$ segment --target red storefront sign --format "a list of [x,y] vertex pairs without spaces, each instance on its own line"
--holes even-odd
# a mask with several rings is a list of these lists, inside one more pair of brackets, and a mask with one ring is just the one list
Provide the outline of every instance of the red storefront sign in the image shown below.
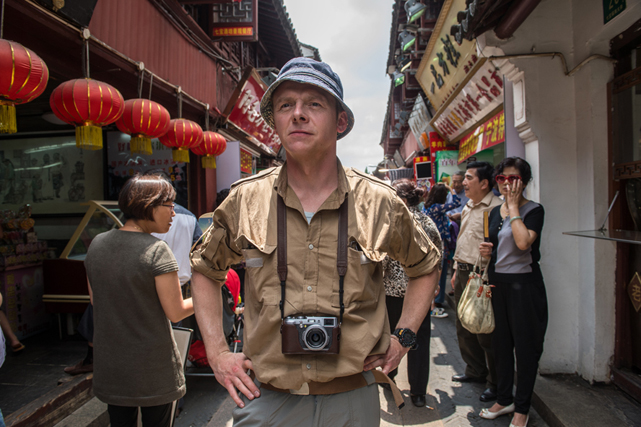
[[248,68],[245,72],[226,109],[223,115],[227,117],[227,120],[246,133],[267,146],[277,153],[281,147],[281,143],[279,137],[273,129],[269,127],[260,114],[260,102],[266,90],[266,87],[258,75],[252,68]]
[[458,163],[460,164],[476,153],[484,150],[500,143],[505,142],[505,124],[504,111],[502,110],[486,121],[467,136],[460,140]]
[[436,132],[430,132],[429,135],[430,151],[432,170],[432,176],[436,176],[436,154],[438,151],[449,150],[456,150],[456,146],[448,146],[446,141]]

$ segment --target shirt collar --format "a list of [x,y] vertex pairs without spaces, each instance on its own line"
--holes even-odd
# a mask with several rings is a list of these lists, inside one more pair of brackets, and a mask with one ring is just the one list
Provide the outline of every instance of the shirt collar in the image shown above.
[[491,204],[492,200],[495,196],[492,190],[490,190],[486,196],[482,199],[480,203],[476,205],[473,203],[472,199],[468,199],[467,204],[470,208],[474,208],[474,207],[482,204],[488,206]]
[[[337,209],[345,199],[351,190],[345,171],[339,159],[336,158],[337,163],[338,183],[336,190],[334,190],[322,205],[320,209]],[[274,187],[277,193],[287,202],[288,189],[289,187],[287,177],[287,162],[285,162],[280,171],[278,177],[274,183]],[[291,193],[294,194],[293,190]]]

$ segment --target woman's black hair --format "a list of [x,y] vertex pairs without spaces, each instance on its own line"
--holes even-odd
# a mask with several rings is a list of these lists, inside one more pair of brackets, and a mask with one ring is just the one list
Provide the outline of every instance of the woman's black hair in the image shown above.
[[447,199],[447,195],[449,191],[445,185],[441,183],[437,183],[431,188],[425,203],[426,208],[434,204],[444,204]]
[[425,194],[425,190],[423,188],[417,187],[415,182],[406,178],[395,180],[392,185],[396,190],[398,196],[406,200],[409,207],[418,205]]
[[176,196],[176,193],[170,182],[159,175],[144,175],[136,174],[127,181],[121,190],[119,196],[118,205],[126,219],[145,220],[154,221],[153,212],[154,208],[166,202],[173,202]]
[[505,168],[510,167],[515,167],[519,172],[520,177],[521,175],[521,180],[524,186],[528,184],[531,181],[532,177],[531,167],[527,161],[519,157],[509,157],[504,159],[496,166],[493,177],[496,178],[496,176],[502,174]]

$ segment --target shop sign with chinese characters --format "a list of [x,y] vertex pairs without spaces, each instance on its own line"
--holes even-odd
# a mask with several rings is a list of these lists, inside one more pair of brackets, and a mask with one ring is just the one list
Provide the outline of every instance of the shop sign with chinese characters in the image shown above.
[[461,140],[459,148],[458,164],[460,164],[476,153],[484,150],[500,143],[505,142],[505,124],[504,111],[502,110],[482,124],[471,133]]
[[466,9],[466,0],[447,0],[443,6],[431,37],[416,74],[417,79],[432,105],[437,111],[446,104],[448,99],[453,96],[459,87],[467,81],[484,59],[479,59],[476,53],[476,41],[469,41],[464,39],[460,46],[450,34],[450,27],[458,23],[456,16],[458,12]]
[[210,12],[213,16],[212,31],[211,38],[218,39],[223,39],[224,42],[253,42],[258,41],[257,27],[258,17],[258,11],[257,0],[210,0],[212,11]]
[[280,139],[276,133],[264,120],[259,111],[260,107],[260,101],[267,88],[258,75],[252,68],[248,68],[245,72],[237,88],[234,92],[223,114],[235,126],[261,143],[272,149],[277,154],[281,146]]
[[485,118],[503,103],[503,77],[490,61],[483,64],[467,83],[463,89],[451,100],[446,107],[437,113],[431,123],[432,127],[438,131],[444,138],[450,141],[455,141]]
[[448,146],[445,140],[436,132],[430,132],[429,135],[430,150],[432,169],[432,176],[437,177],[437,153],[441,151],[448,150],[455,150],[458,148],[452,145]]
[[241,148],[240,151],[240,166],[241,172],[248,174],[252,174],[253,172],[253,159],[251,153]]

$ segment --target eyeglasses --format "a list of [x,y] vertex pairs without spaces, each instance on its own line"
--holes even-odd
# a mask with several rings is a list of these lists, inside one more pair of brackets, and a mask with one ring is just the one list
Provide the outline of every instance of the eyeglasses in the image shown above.
[[172,211],[175,210],[175,204],[173,203],[169,204],[163,204],[159,205],[162,206],[170,208]]
[[495,179],[498,184],[502,184],[506,181],[507,181],[511,184],[518,180],[522,180],[521,176],[517,175],[511,175],[507,176],[500,174],[502,175],[497,175]]

